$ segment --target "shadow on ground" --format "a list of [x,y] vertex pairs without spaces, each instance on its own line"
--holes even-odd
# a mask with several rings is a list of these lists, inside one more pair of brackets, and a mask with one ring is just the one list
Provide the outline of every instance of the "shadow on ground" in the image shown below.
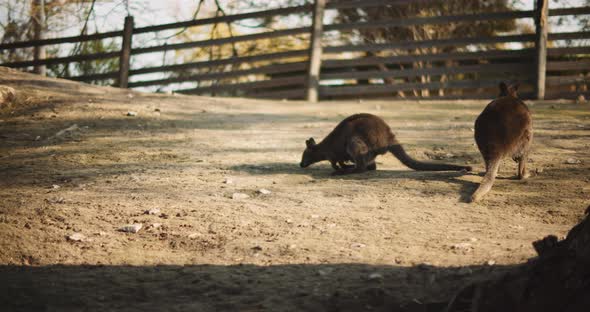
[[442,311],[453,295],[466,285],[500,275],[516,268],[515,266],[476,266],[457,268],[445,268],[422,265],[410,267],[388,266],[376,266],[361,264],[328,264],[324,265],[297,264],[267,266],[245,265],[221,266],[217,265],[153,266],[72,266],[60,265],[40,267],[0,266],[0,310],[5,311],[237,311],[386,311],[414,312]]
[[410,169],[404,170],[387,170],[379,169],[359,174],[339,175],[336,176],[332,175],[333,170],[329,165],[323,164],[307,168],[300,168],[298,164],[281,162],[252,165],[245,164],[232,166],[229,169],[236,171],[240,171],[255,175],[289,174],[290,175],[306,175],[312,177],[317,180],[329,179],[334,180],[347,180],[360,181],[378,186],[383,183],[389,181],[401,180],[432,181],[440,181],[459,185],[460,189],[461,201],[465,202],[480,184],[460,179],[461,177],[471,175],[480,175],[482,174],[471,172],[439,171],[415,171]]

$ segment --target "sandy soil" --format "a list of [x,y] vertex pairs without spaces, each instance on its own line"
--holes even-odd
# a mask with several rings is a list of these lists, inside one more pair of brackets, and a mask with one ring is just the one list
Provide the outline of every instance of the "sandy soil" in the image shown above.
[[[565,102],[530,102],[534,120],[535,139],[529,165],[536,174],[527,181],[514,180],[516,164],[506,159],[493,189],[481,203],[469,204],[464,201],[481,181],[482,161],[473,140],[472,123],[487,101],[419,102],[360,101],[315,103],[247,100],[146,94],[40,78],[0,68],[0,84],[17,88],[17,101],[0,109],[0,310],[76,311],[80,310],[261,311],[325,310],[330,311],[438,311],[454,292],[468,283],[507,271],[535,255],[530,243],[549,234],[563,235],[581,218],[590,198],[590,105]],[[342,118],[357,112],[371,112],[385,118],[409,153],[419,159],[474,165],[475,173],[411,171],[390,155],[377,158],[378,171],[353,176],[333,177],[326,162],[303,170],[297,166],[307,137],[323,138]],[[120,226],[140,222],[144,227],[137,233],[119,232]],[[76,232],[85,235],[80,242],[67,239]],[[248,194],[249,198],[231,199],[234,193]],[[126,116],[129,111],[137,112],[137,116]],[[74,125],[73,130],[55,134]]]

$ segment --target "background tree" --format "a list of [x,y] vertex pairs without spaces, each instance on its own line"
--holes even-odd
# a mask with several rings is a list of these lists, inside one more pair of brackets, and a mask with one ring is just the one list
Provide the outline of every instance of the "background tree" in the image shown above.
[[[97,0],[31,0],[27,1],[5,0],[0,6],[4,15],[0,15],[0,43],[7,43],[36,40],[67,35],[80,35],[89,34],[89,23],[95,21],[94,8]],[[113,40],[104,40],[100,42],[85,42],[72,46],[46,46],[38,48],[18,49],[13,49],[0,53],[0,63],[24,61],[26,60],[52,58],[82,53],[83,54],[99,53],[116,50],[117,46]],[[48,66],[38,66],[33,69],[34,72],[55,77],[67,77],[113,71],[118,68],[116,60],[107,59],[80,63],[70,66],[70,64],[60,64]],[[71,29],[79,28],[79,32],[71,33]],[[120,0],[121,5],[126,1]]]
[[[341,42],[358,44],[389,43],[472,37],[487,37],[516,31],[518,26],[514,20],[500,20],[496,21],[462,22],[429,25],[398,26],[378,28],[363,29],[341,32],[339,36]],[[419,1],[414,4],[379,7],[354,8],[338,10],[335,20],[340,23],[349,23],[403,19],[413,17],[428,17],[497,12],[503,12],[513,10],[513,3],[506,0],[473,1],[469,0],[434,0],[432,1]],[[369,56],[376,56],[417,55],[458,52],[462,51],[485,50],[491,48],[498,48],[498,44],[480,44],[475,46],[453,46],[387,50],[374,53],[370,52],[364,55]],[[416,61],[411,63],[403,63],[383,65],[379,66],[382,70],[411,68],[416,69],[433,67],[433,62]],[[434,78],[428,75],[424,75],[413,78],[406,78],[403,82],[429,82]],[[429,96],[429,90],[413,90],[414,95]],[[447,75],[440,75],[437,80],[444,81],[448,79]],[[443,65],[449,67],[453,65],[453,61],[445,61]],[[385,82],[394,83],[393,79],[389,79]],[[439,95],[444,95],[442,90],[439,90]]]

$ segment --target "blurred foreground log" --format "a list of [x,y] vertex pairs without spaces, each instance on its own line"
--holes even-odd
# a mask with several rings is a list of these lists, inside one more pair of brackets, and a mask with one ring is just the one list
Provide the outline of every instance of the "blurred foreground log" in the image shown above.
[[468,286],[457,294],[449,304],[446,312],[471,311],[485,312],[500,311],[509,311],[534,312],[551,311],[575,312],[590,311],[590,218],[588,214],[590,207],[588,207],[585,218],[568,233],[567,238],[559,242],[556,236],[549,236],[532,244],[539,255],[513,272],[499,279]]

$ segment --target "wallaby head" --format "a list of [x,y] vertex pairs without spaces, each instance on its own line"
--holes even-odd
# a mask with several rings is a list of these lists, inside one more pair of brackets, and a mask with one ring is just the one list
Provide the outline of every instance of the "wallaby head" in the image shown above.
[[322,155],[319,150],[319,146],[315,142],[314,138],[309,138],[306,142],[306,148],[303,153],[302,158],[300,165],[300,167],[305,168],[317,162],[321,161],[325,159]]
[[500,97],[505,96],[511,96],[517,98],[518,98],[517,92],[520,84],[516,83],[508,85],[504,82],[501,82],[499,85],[500,92],[499,95]]

